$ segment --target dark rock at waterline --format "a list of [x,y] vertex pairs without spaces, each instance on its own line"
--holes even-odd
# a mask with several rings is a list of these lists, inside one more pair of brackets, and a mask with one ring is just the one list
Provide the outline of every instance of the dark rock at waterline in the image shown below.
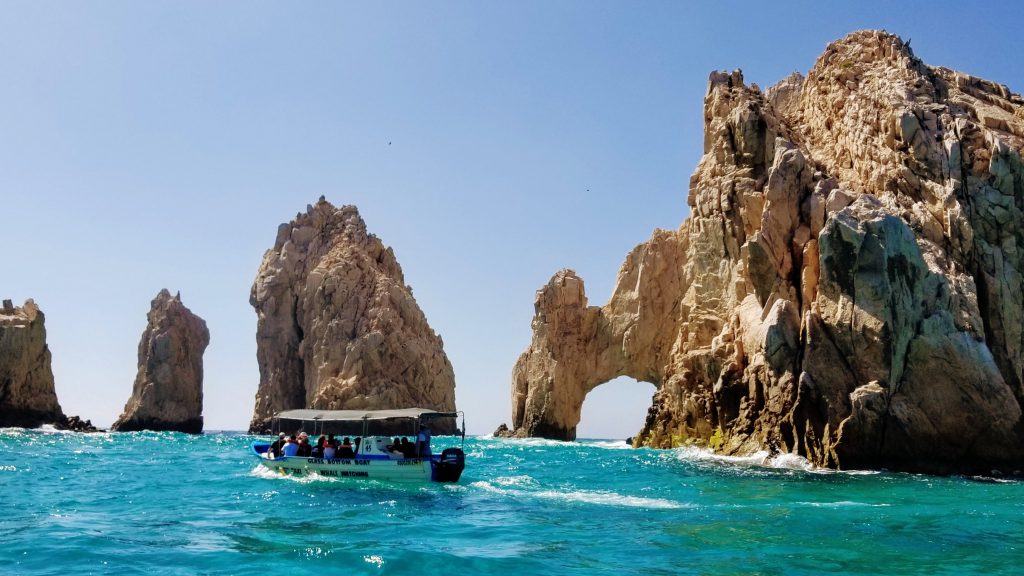
[[98,428],[93,425],[90,420],[83,420],[78,416],[69,416],[60,421],[53,423],[54,427],[60,430],[88,433],[103,432],[104,430]]

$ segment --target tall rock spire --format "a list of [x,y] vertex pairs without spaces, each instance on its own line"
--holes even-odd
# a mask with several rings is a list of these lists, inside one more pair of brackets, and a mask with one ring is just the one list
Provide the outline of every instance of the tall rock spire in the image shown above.
[[182,304],[180,294],[173,296],[163,288],[152,302],[147,318],[148,324],[140,340],[138,352],[138,371],[131,396],[125,407],[124,412],[112,426],[112,430],[125,431],[149,430],[200,433],[203,427],[203,355],[210,338],[206,323]]

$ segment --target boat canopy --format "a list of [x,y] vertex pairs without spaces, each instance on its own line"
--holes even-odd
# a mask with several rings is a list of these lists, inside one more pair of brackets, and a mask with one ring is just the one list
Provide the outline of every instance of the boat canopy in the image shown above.
[[441,412],[420,408],[408,408],[404,409],[382,410],[329,410],[299,409],[283,411],[275,415],[275,419],[286,420],[324,422],[361,422],[369,420],[406,419],[425,419],[447,417],[458,417],[458,412]]

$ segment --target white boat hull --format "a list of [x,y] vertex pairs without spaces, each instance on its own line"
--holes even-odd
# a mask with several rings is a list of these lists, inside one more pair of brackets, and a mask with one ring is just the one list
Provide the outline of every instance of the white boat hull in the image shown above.
[[260,463],[269,469],[283,474],[302,475],[314,474],[325,477],[348,478],[397,482],[429,482],[432,478],[432,466],[429,459],[330,459],[307,457],[282,457],[274,459],[261,456]]

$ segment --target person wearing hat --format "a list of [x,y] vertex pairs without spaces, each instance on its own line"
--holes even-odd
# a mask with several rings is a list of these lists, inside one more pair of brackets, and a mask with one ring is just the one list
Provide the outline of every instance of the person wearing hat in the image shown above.
[[308,440],[308,434],[304,431],[299,434],[298,442],[299,440],[299,447],[298,456],[303,457],[310,457],[312,453],[312,447]]
[[268,451],[271,458],[276,458],[281,456],[282,450],[286,442],[286,436],[284,432],[280,432],[277,439],[270,446]]

